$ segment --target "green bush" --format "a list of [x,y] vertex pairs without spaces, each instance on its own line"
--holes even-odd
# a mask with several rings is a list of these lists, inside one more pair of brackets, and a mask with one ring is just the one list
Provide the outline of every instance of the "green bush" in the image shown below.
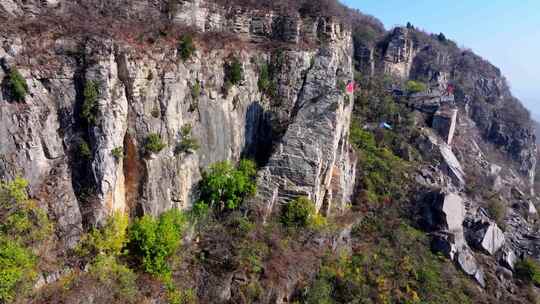
[[264,64],[262,65],[261,65],[259,74],[258,85],[260,91],[266,93],[270,87],[271,86],[271,82],[269,69],[268,64]]
[[306,296],[305,304],[330,304],[334,303],[332,296],[333,287],[331,283],[327,278],[323,277],[318,277],[310,287]]
[[255,194],[256,188],[256,167],[254,161],[245,160],[241,160],[237,168],[227,161],[217,163],[211,166],[209,170],[204,172],[200,184],[201,202],[212,208],[216,208],[219,210],[232,210],[236,209],[242,205],[245,198]]
[[193,99],[196,100],[200,97],[201,93],[201,86],[199,82],[200,81],[196,81],[192,88],[191,94]]
[[79,145],[79,153],[84,159],[88,159],[87,160],[92,158],[92,151],[89,145],[86,141],[82,140]]
[[181,58],[185,61],[189,59],[193,54],[196,50],[196,48],[193,42],[193,37],[190,35],[183,35],[180,40],[179,45],[179,51]]
[[119,160],[123,158],[124,156],[123,151],[123,147],[117,147],[111,150],[111,154],[114,156],[116,160]]
[[195,202],[190,212],[191,218],[195,220],[198,220],[206,218],[209,214],[210,212],[210,208],[208,204],[203,201],[197,201],[199,202]]
[[497,195],[488,198],[488,202],[487,209],[489,213],[501,229],[504,229],[505,227],[504,219],[506,215],[506,208],[503,202],[499,199]]
[[46,212],[38,206],[35,201],[29,199],[26,190],[29,182],[24,179],[20,178],[16,178],[10,182],[0,182],[0,215],[4,215],[3,220],[0,224],[0,234],[19,241],[25,244],[31,245],[50,236],[53,229],[52,225],[47,216]]
[[238,59],[237,58],[233,58],[231,62],[227,63],[225,67],[225,82],[229,82],[233,85],[241,84],[240,83],[243,78],[243,69],[242,65]]
[[119,263],[117,259],[113,256],[103,255],[99,255],[89,268],[89,274],[109,290],[114,293],[115,298],[122,299],[123,303],[134,303],[138,294],[138,287],[136,283],[137,275],[130,269],[126,266]]
[[259,241],[247,240],[240,245],[238,256],[240,266],[248,273],[261,273],[264,268],[264,262],[263,264],[264,257],[268,255],[270,251],[270,249],[266,243]]
[[345,82],[342,80],[338,80],[337,83],[337,89],[342,93],[346,93],[346,86],[347,86]]
[[155,133],[152,133],[147,136],[145,145],[145,149],[147,152],[158,153],[167,146],[166,145],[165,143],[164,143],[159,135]]
[[100,228],[95,228],[83,237],[77,250],[80,256],[89,256],[102,255],[115,257],[121,255],[122,251],[127,243],[127,232],[129,220],[128,216],[120,212],[116,212],[108,218],[104,226]]
[[38,207],[35,201],[29,199],[26,190],[28,182],[21,178],[16,178],[10,182],[0,182],[0,216],[2,220],[0,224],[0,302],[10,302],[17,295],[24,295],[32,285],[36,275],[36,259],[31,247],[51,236],[53,228],[44,210]]
[[410,93],[415,93],[422,92],[427,90],[427,88],[426,84],[423,83],[418,81],[411,80],[406,83],[406,90]]
[[525,258],[525,259],[518,261],[515,266],[515,272],[517,277],[525,282],[534,284],[540,287],[540,263],[535,260],[531,258]]
[[13,98],[17,101],[23,101],[25,98],[28,92],[28,86],[26,81],[24,78],[16,68],[13,68],[9,74],[8,76],[9,80],[9,87],[10,87]]
[[325,225],[325,218],[321,216],[316,213],[315,205],[308,197],[300,197],[288,203],[282,207],[280,220],[283,225],[290,228],[304,228],[306,227],[317,228]]
[[5,303],[11,302],[16,295],[22,295],[31,287],[31,283],[37,275],[35,270],[36,264],[36,259],[31,250],[16,241],[7,239],[6,237],[0,236],[0,302]]
[[83,93],[84,99],[81,112],[81,117],[86,120],[87,124],[94,125],[96,122],[98,110],[98,105],[99,87],[97,82],[91,80],[86,82]]
[[392,153],[392,151],[386,147],[379,147],[376,142],[374,134],[361,128],[356,120],[352,122],[350,132],[350,140],[352,144],[357,150],[359,154],[359,160],[360,172],[359,179],[363,186],[363,190],[358,199],[373,203],[384,200],[394,199],[398,199],[404,196],[406,192],[407,179],[404,178],[407,167],[407,163]]
[[283,65],[284,59],[282,51],[278,51],[271,56],[268,63],[262,63],[259,68],[258,88],[262,93],[271,98],[277,96],[277,83],[276,79],[279,77],[279,73]]
[[167,297],[169,302],[167,303],[172,304],[194,304],[198,303],[196,293],[193,289],[189,289],[181,291],[176,289],[177,288],[168,288],[168,293]]
[[137,276],[132,270],[119,262],[119,257],[126,253],[125,249],[128,239],[128,232],[127,232],[129,221],[128,215],[120,212],[116,212],[110,216],[102,227],[94,228],[82,237],[75,251],[78,256],[88,261],[89,269],[88,275],[93,279],[100,283],[111,291],[116,298],[122,298],[125,303],[134,303],[138,294],[136,282]]
[[175,150],[176,153],[191,153],[199,149],[201,147],[196,139],[192,138],[192,127],[190,124],[186,124],[181,128],[180,135],[181,139],[177,146]]
[[130,252],[139,258],[141,264],[144,270],[149,273],[160,276],[169,276],[171,270],[167,260],[171,255],[177,251],[180,245],[186,223],[186,217],[182,212],[176,209],[173,209],[164,213],[158,218],[147,215],[135,221],[129,231],[129,244]]

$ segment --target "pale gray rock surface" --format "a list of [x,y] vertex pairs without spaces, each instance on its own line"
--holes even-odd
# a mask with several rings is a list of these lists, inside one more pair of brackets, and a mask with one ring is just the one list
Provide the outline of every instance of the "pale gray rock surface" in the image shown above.
[[[197,197],[196,186],[203,170],[215,162],[227,160],[235,162],[243,157],[254,158],[269,169],[284,156],[291,157],[289,172],[277,172],[275,178],[295,183],[296,195],[307,195],[315,200],[319,209],[324,205],[324,213],[342,209],[350,201],[353,190],[356,160],[347,139],[353,98],[338,90],[338,81],[352,81],[352,43],[350,33],[331,18],[313,18],[287,17],[242,10],[231,25],[223,10],[202,1],[184,1],[185,10],[176,8],[185,15],[172,15],[178,21],[203,26],[205,32],[212,23],[216,30],[233,30],[243,39],[251,41],[258,37],[295,43],[299,39],[325,39],[321,49],[295,49],[281,53],[280,64],[276,77],[279,104],[274,104],[259,91],[258,82],[260,64],[273,65],[271,53],[255,48],[246,48],[233,52],[225,50],[199,50],[187,61],[180,60],[175,49],[162,49],[141,53],[125,43],[92,36],[83,43],[63,37],[52,42],[59,66],[43,75],[38,71],[19,69],[30,86],[30,93],[24,102],[14,102],[6,95],[0,96],[0,176],[5,179],[20,175],[28,179],[32,197],[41,192],[52,171],[61,182],[47,185],[46,191],[63,198],[62,204],[47,202],[60,223],[59,229],[67,231],[74,225],[82,232],[82,224],[102,223],[111,212],[120,211],[136,214],[159,214],[173,207],[188,209]],[[17,38],[2,38],[0,81],[4,81],[21,49],[32,47]],[[96,122],[86,126],[80,115],[84,86],[90,82],[96,83],[98,91]],[[238,58],[244,71],[242,82],[223,94],[225,83],[224,66],[234,56]],[[200,150],[187,152],[177,152],[182,126],[192,125],[192,136],[199,142]],[[143,149],[147,136],[152,133],[158,134],[167,146],[158,153],[148,153]],[[144,0],[133,3],[134,15],[145,9],[152,14],[157,12],[154,5]],[[86,141],[91,149],[91,156],[87,161],[80,155],[80,145]],[[71,57],[75,52],[84,55],[84,62],[78,62]],[[111,152],[115,149],[123,150],[123,157],[117,159]],[[197,82],[200,86],[200,96],[193,96],[192,91]],[[264,207],[272,209],[275,202],[267,200]],[[266,184],[260,184],[260,190],[264,194]],[[29,7],[16,5],[18,11]],[[112,7],[118,3],[114,2],[105,4]]]
[[[325,208],[328,213],[335,203],[338,209],[343,208],[345,203],[349,202],[354,182],[354,161],[351,161],[351,152],[348,143],[348,129],[352,108],[350,103],[345,102],[345,98],[352,98],[337,89],[337,80],[346,81],[352,77],[352,64],[350,60],[350,45],[346,43],[340,47],[323,49],[308,71],[294,109],[294,118],[265,167],[261,169],[259,176],[259,191],[256,201],[265,203],[266,216],[274,210],[279,210],[275,205],[284,203],[299,196],[306,196],[314,201],[318,210]],[[335,77],[340,73],[341,79]]]
[[458,109],[445,108],[447,109],[439,109],[434,115],[432,124],[432,128],[438,132],[440,136],[444,139],[449,146],[451,146],[454,135],[456,128]]
[[476,230],[473,234],[474,238],[473,242],[482,250],[490,255],[494,255],[505,243],[505,239],[504,232],[498,227],[496,223],[489,222],[479,224],[478,227],[472,228]]

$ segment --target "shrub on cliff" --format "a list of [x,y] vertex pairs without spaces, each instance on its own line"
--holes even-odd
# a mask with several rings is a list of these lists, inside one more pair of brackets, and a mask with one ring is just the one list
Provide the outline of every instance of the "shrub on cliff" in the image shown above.
[[226,64],[225,69],[225,82],[229,82],[233,85],[241,84],[240,83],[243,78],[243,69],[242,65],[238,59],[234,57],[231,61]]
[[192,135],[192,126],[189,124],[185,124],[187,125],[182,126],[180,133],[181,138],[175,150],[176,153],[192,153],[200,148],[200,146],[197,140],[198,139],[193,138]]
[[0,223],[0,233],[20,241],[25,244],[31,245],[48,237],[52,231],[52,225],[49,220],[45,211],[39,207],[35,201],[29,199],[26,190],[29,182],[21,178],[16,178],[10,182],[0,182],[0,215],[2,219]]
[[504,201],[501,201],[497,194],[493,194],[489,197],[485,199],[487,199],[487,209],[492,218],[493,218],[499,227],[504,230],[506,225],[504,221],[504,219],[506,216],[506,207],[503,202]]
[[72,278],[77,282],[84,282],[90,280],[89,284],[96,284],[102,288],[106,288],[111,297],[120,298],[126,303],[134,303],[138,294],[136,283],[137,275],[125,265],[121,263],[121,257],[124,257],[126,244],[128,240],[128,236],[127,232],[129,221],[128,215],[120,212],[115,212],[106,221],[102,227],[95,227],[88,233],[83,235],[75,251],[79,258],[88,265],[88,272]]
[[264,63],[260,65],[259,72],[258,87],[261,92],[267,96],[271,98],[277,96],[277,82],[276,80],[282,67],[284,63],[284,56],[282,51],[277,51],[273,53],[269,63]]
[[78,149],[79,154],[85,159],[88,160],[92,158],[92,149],[91,149],[89,144],[83,139],[79,144]]
[[517,277],[525,282],[534,284],[540,287],[540,263],[535,260],[531,258],[526,258],[517,262],[515,266],[515,272]]
[[[432,254],[428,247],[429,239],[423,232],[408,225],[398,213],[396,207],[380,209],[364,215],[363,220],[352,228],[351,245],[352,251],[325,258],[316,278],[298,300],[302,303],[355,303],[360,299],[366,303],[477,303],[469,299],[468,287],[475,283],[460,279],[459,273],[453,269],[451,262]],[[450,283],[453,288],[445,288]]]
[[258,83],[259,90],[263,92],[267,92],[271,84],[269,69],[268,64],[262,64],[260,68]]
[[325,219],[320,215],[316,213],[315,205],[309,198],[305,197],[300,197],[288,203],[282,207],[280,220],[283,225],[289,228],[318,228],[325,225]]
[[215,209],[219,211],[236,209],[243,205],[245,198],[255,194],[256,188],[256,167],[254,162],[249,160],[241,160],[237,168],[227,161],[217,163],[211,166],[208,171],[203,172],[202,179],[200,183],[200,203]]
[[77,250],[80,256],[88,256],[103,255],[116,257],[121,254],[127,241],[127,231],[129,220],[127,215],[116,211],[112,216],[109,217],[103,227],[92,229],[88,234],[84,235]]
[[26,293],[31,286],[36,276],[36,258],[31,247],[44,240],[52,234],[52,226],[48,219],[47,215],[42,209],[37,206],[35,201],[30,200],[27,195],[26,190],[28,182],[21,178],[17,178],[10,182],[0,182],[0,224],[0,302],[8,302],[12,300],[16,294],[19,295]]
[[[400,199],[405,195],[407,180],[404,176],[407,166],[406,162],[395,155],[391,150],[384,146],[384,140],[379,141],[381,145],[380,147],[375,139],[375,134],[360,127],[359,122],[355,120],[351,123],[350,134],[350,140],[353,146],[357,149],[359,156],[359,160],[358,164],[361,169],[358,177],[362,188],[361,195],[357,196],[359,200],[366,202],[374,203],[382,201],[388,201],[394,199]],[[381,130],[383,137],[386,133]]]
[[98,84],[94,81],[90,81],[92,80],[86,82],[83,92],[84,100],[81,111],[81,117],[86,120],[89,125],[95,125],[97,117],[98,105],[97,101],[99,93],[98,88]]
[[157,218],[147,215],[135,221],[129,231],[129,245],[130,253],[135,255],[138,259],[145,271],[152,274],[165,277],[169,276],[171,270],[167,260],[171,255],[177,251],[180,246],[183,234],[186,224],[186,218],[184,214],[177,209],[171,209],[161,215]]
[[35,270],[36,262],[36,258],[29,249],[24,246],[19,242],[11,240],[6,237],[0,236],[0,302],[7,303],[14,299],[15,295],[20,295],[26,292],[31,287],[31,283],[35,278],[37,274]]
[[137,278],[137,274],[132,270],[126,266],[118,262],[118,260],[113,256],[101,255],[96,257],[95,261],[90,265],[88,273],[90,277],[98,282],[111,293],[113,293],[114,298],[121,299],[123,303],[141,303],[136,301],[139,294],[139,289],[136,282]]
[[123,147],[117,147],[113,149],[112,148],[111,153],[113,156],[117,161],[123,158],[124,156]]
[[164,143],[159,135],[155,133],[152,133],[147,136],[145,146],[145,150],[150,153],[158,153],[167,146],[166,145],[165,143]]
[[196,100],[200,97],[201,93],[201,86],[198,79],[192,87],[191,94],[193,99]]
[[180,40],[178,48],[181,58],[185,61],[189,59],[193,54],[196,50],[196,48],[193,41],[193,37],[190,35],[183,35]]
[[411,80],[406,82],[406,88],[407,92],[411,93],[415,93],[422,92],[427,90],[427,88],[426,84],[423,83],[418,81]]
[[9,74],[8,76],[9,80],[9,86],[14,100],[19,101],[23,101],[25,98],[28,92],[28,86],[25,79],[24,78],[16,68],[13,68]]

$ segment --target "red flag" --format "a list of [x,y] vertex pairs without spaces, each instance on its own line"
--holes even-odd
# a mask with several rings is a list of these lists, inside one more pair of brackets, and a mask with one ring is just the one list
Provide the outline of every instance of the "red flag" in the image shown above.
[[455,89],[453,85],[452,84],[448,84],[447,89],[446,91],[448,95],[452,95],[453,94]]
[[348,93],[354,93],[356,86],[354,81],[349,81],[349,82],[346,87],[347,94]]

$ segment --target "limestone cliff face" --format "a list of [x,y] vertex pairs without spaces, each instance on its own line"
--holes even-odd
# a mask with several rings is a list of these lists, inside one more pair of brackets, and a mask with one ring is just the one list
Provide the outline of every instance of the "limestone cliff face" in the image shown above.
[[[338,83],[352,79],[352,43],[350,33],[328,18],[318,20],[274,15],[261,16],[256,12],[242,12],[231,19],[224,10],[199,1],[186,2],[175,9],[173,19],[199,26],[201,30],[231,30],[240,34],[239,43],[251,43],[259,36],[294,43],[292,48],[279,53],[279,72],[277,76],[277,98],[270,100],[257,88],[261,64],[275,64],[273,53],[256,46],[234,50],[227,48],[210,50],[201,47],[191,59],[183,62],[174,46],[140,52],[135,45],[93,36],[83,42],[66,37],[46,42],[54,46],[53,60],[60,64],[45,71],[20,64],[29,60],[24,55],[31,46],[14,36],[2,36],[0,82],[4,81],[11,70],[17,67],[29,84],[29,94],[23,103],[12,101],[7,93],[0,94],[0,147],[0,177],[11,178],[18,175],[30,179],[33,197],[45,191],[52,195],[41,197],[59,218],[60,228],[71,234],[81,230],[83,223],[98,223],[115,210],[137,214],[158,214],[173,207],[188,209],[197,196],[196,186],[203,170],[213,163],[224,160],[236,161],[243,157],[253,157],[263,166],[260,186],[264,197],[267,188],[281,196],[262,200],[263,209],[273,210],[277,201],[282,202],[288,199],[281,192],[297,188],[296,195],[306,195],[316,200],[319,208],[324,204],[326,213],[350,201],[354,180],[354,161],[347,139],[353,98],[338,89]],[[98,104],[95,124],[87,124],[80,117],[84,86],[91,82],[97,84]],[[238,58],[243,68],[243,80],[225,92],[225,66],[233,57]],[[194,152],[182,152],[175,148],[181,140],[180,130],[187,125],[192,126],[192,136],[199,141],[200,149]],[[158,134],[167,146],[158,153],[145,153],[144,146],[147,136],[152,133]],[[293,46],[302,37],[310,39],[322,47],[300,50]],[[92,150],[87,160],[80,154],[80,145],[84,140]],[[265,183],[267,179],[278,182],[280,191]],[[116,158],[111,151],[119,148],[125,157]],[[291,164],[291,168],[281,172],[282,166]],[[200,94],[194,94],[195,85],[200,87]],[[2,1],[4,8],[12,4]]]
[[[168,28],[195,31],[197,50],[187,61],[180,57],[177,40],[140,36],[123,33],[119,39],[93,32],[82,35],[49,32],[38,39],[32,31],[0,32],[0,180],[21,176],[29,180],[31,196],[41,201],[56,224],[59,239],[68,247],[74,247],[82,230],[101,222],[114,211],[157,215],[171,208],[189,209],[197,198],[197,186],[203,172],[210,164],[225,160],[256,159],[258,166],[258,192],[251,202],[263,219],[278,212],[282,204],[303,195],[313,200],[319,213],[332,214],[346,209],[355,188],[357,159],[348,142],[354,96],[342,88],[354,78],[353,61],[366,78],[390,75],[398,80],[387,90],[396,96],[394,102],[406,102],[420,126],[409,144],[418,150],[422,161],[413,175],[418,190],[417,210],[426,229],[433,237],[432,249],[443,252],[483,287],[488,274],[499,265],[512,269],[517,256],[540,257],[540,242],[534,237],[537,197],[532,194],[537,150],[528,117],[512,94],[499,70],[471,52],[459,49],[444,37],[427,35],[411,28],[399,28],[363,41],[368,35],[355,36],[334,18],[288,14],[243,8],[229,9],[204,0],[168,1],[66,1],[28,1],[0,0],[0,20],[39,16],[39,12],[61,12],[77,5],[92,5],[97,12],[140,17],[155,16],[179,26]],[[26,80],[29,94],[21,101],[15,101],[8,87],[8,74],[17,69]],[[96,114],[92,123],[82,117],[87,84],[96,85]],[[242,64],[242,81],[232,86],[226,79],[226,66],[235,58]],[[263,65],[272,66],[273,94],[261,90],[258,82]],[[201,147],[193,152],[178,149],[186,125]],[[487,204],[486,191],[500,202],[506,214],[496,221]],[[148,135],[157,134],[166,146],[158,152],[145,151]],[[406,92],[401,85],[410,79],[427,83],[425,92]],[[295,292],[297,279],[288,277],[293,283],[281,299]]]

